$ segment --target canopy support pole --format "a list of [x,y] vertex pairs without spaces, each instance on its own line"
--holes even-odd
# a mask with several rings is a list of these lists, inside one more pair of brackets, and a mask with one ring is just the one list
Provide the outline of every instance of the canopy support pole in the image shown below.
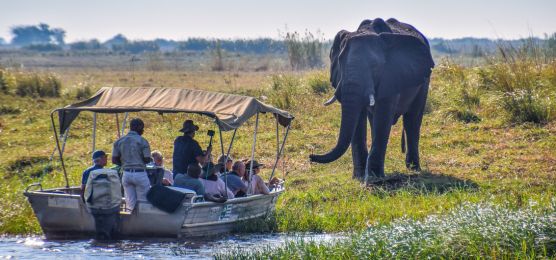
[[116,124],[117,130],[117,138],[119,139],[121,137],[120,132],[119,115],[118,113],[115,113]]
[[276,143],[277,155],[279,152],[280,147],[279,136],[279,123],[277,115],[276,117]]
[[257,112],[256,117],[255,127],[254,132],[254,136],[252,148],[251,158],[248,177],[248,194],[251,195],[253,191],[251,187],[252,175],[253,168],[253,164],[255,153],[257,132],[258,130],[259,116],[259,112]]
[[96,147],[96,136],[97,118],[97,113],[95,112],[93,112],[93,122],[92,139],[92,152],[94,152]]
[[269,179],[269,183],[271,181],[273,177],[278,163],[284,148],[288,135],[290,129],[290,125],[288,125],[286,129],[286,130],[283,141],[280,148],[278,153],[277,154],[276,160],[273,166],[271,174]]
[[122,126],[120,136],[124,135],[125,130],[126,126],[126,124],[128,117],[129,113],[127,112],[125,112],[124,118],[122,122]]
[[69,188],[69,183],[65,166],[63,158],[62,148],[61,150],[60,145],[59,139],[54,120],[54,116],[53,116],[56,111],[52,111],[50,117],[51,115],[51,121],[54,133],[56,143],[63,171],[66,184],[66,188]]
[[221,128],[219,126],[218,130],[219,128],[220,145],[221,149],[221,156],[225,155],[224,152],[224,150],[223,137]]
[[[63,141],[61,149],[62,149],[62,153],[64,152],[65,148],[65,147],[71,126],[70,124],[66,130],[63,135],[59,136],[63,138]],[[55,153],[58,148],[56,147],[55,147],[52,152],[50,157],[50,161],[52,161]]]
[[[224,167],[225,179],[225,185],[227,189],[228,187],[228,171],[226,167],[227,162],[229,158],[229,156],[233,143],[234,142],[237,130],[237,128],[235,128],[233,133],[232,138],[228,147],[227,153],[226,154]],[[221,141],[222,143],[222,135],[220,131]],[[226,198],[228,198],[227,195],[227,191],[226,194]]]

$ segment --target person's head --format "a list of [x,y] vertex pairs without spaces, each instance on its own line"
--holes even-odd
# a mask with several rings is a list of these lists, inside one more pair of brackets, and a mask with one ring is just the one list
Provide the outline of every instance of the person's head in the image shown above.
[[188,165],[187,169],[187,173],[190,177],[195,178],[199,178],[201,174],[202,169],[198,163],[192,163]]
[[156,150],[151,153],[151,156],[155,165],[158,166],[163,166],[163,156],[161,152],[157,150]]
[[182,129],[179,130],[179,131],[184,133],[184,135],[188,135],[194,138],[195,132],[199,130],[199,128],[198,126],[194,124],[193,120],[186,120],[183,124]]
[[248,161],[246,164],[246,169],[251,169],[251,164],[253,165],[252,167],[253,171],[252,174],[258,174],[260,171],[260,167],[261,169],[263,165],[260,164],[255,160],[251,161]]
[[93,152],[92,156],[93,162],[95,165],[103,167],[107,165],[107,156],[105,152],[101,150],[96,150],[98,151]]
[[[220,164],[224,166],[227,171],[231,171],[232,169],[233,162],[233,158],[231,156],[221,155],[218,160],[218,164]],[[224,167],[223,166],[221,172],[225,171],[224,170]]]
[[245,175],[246,169],[245,163],[241,161],[236,161],[233,165],[232,170],[237,173],[240,177],[243,177]]
[[209,162],[202,168],[203,172],[201,176],[203,178],[207,178],[213,175],[217,175],[218,174],[220,169],[220,165],[219,164],[215,164],[211,162]]
[[137,132],[140,135],[142,135],[144,131],[144,122],[139,118],[135,118],[130,121],[130,130],[133,131]]

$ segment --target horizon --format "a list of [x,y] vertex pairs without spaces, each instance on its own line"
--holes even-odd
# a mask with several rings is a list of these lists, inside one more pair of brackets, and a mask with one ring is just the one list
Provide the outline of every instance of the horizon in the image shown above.
[[438,0],[432,0],[422,3],[400,0],[381,4],[359,3],[350,0],[336,6],[312,0],[297,3],[291,0],[261,4],[253,0],[242,0],[233,2],[215,1],[198,2],[165,0],[154,3],[144,0],[110,2],[106,0],[79,3],[69,0],[58,0],[50,3],[34,0],[23,0],[4,4],[6,11],[0,19],[0,37],[9,43],[13,37],[10,31],[14,26],[45,23],[54,28],[63,28],[66,32],[66,42],[96,39],[103,42],[121,33],[130,40],[146,40],[163,39],[179,41],[191,38],[224,39],[252,39],[263,38],[280,39],[280,33],[308,30],[313,33],[321,32],[324,39],[332,39],[337,32],[343,29],[354,30],[362,20],[367,19],[396,17],[400,21],[412,24],[429,38],[458,39],[467,37],[511,40],[532,37],[542,38],[556,32],[556,18],[550,10],[556,10],[556,3],[548,0],[537,0],[524,3],[516,0],[508,1],[497,0],[485,2],[474,0],[463,3],[458,2],[448,3]]

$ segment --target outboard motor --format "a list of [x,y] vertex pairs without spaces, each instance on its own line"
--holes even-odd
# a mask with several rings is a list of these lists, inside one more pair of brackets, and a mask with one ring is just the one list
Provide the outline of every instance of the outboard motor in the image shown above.
[[117,235],[119,219],[119,213],[122,199],[121,184],[117,171],[110,169],[99,169],[91,172],[87,181],[84,194],[85,202],[95,221],[96,239],[101,240],[108,240],[113,239],[115,235]]

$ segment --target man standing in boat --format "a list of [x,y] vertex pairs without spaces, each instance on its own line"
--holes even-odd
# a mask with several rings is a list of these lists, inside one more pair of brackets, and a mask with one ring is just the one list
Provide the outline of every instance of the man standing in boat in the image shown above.
[[144,124],[142,120],[138,118],[133,118],[130,123],[130,130],[127,135],[123,136],[114,143],[112,154],[112,162],[121,166],[123,170],[122,183],[124,190],[124,194],[126,202],[126,209],[132,212],[138,200],[147,200],[146,195],[150,187],[150,183],[146,170],[146,163],[151,162],[151,153],[149,144],[146,139],[141,136],[144,131]]
[[183,127],[179,131],[185,134],[176,138],[174,142],[173,161],[173,173],[174,179],[177,174],[186,174],[188,165],[195,163],[202,165],[208,161],[208,155],[211,153],[212,147],[208,146],[206,154],[203,151],[198,142],[194,139],[196,131],[200,128],[191,120],[187,120],[183,123]]

